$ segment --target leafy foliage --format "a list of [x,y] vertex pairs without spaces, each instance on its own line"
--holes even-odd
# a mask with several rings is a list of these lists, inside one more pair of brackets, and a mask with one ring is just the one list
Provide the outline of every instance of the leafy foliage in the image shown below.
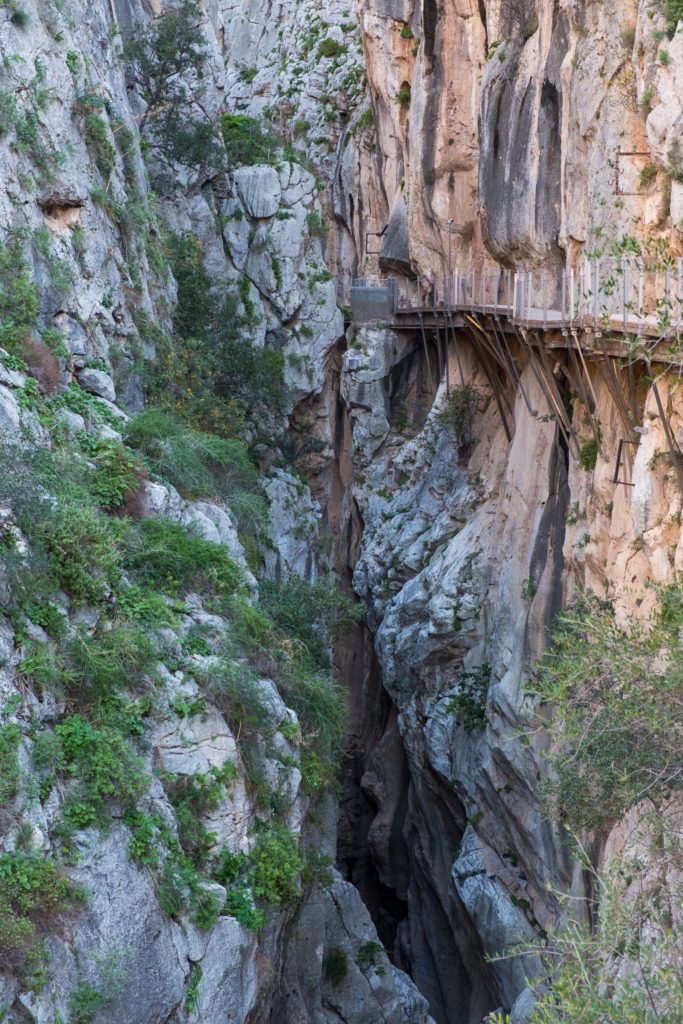
[[87,438],[85,446],[95,465],[95,473],[90,485],[90,491],[102,508],[109,510],[121,509],[140,489],[144,476],[140,464],[131,451],[119,442],[114,440],[105,440],[91,441]]
[[9,801],[15,796],[20,776],[18,753],[21,736],[19,728],[10,722],[0,727],[0,805]]
[[107,122],[95,112],[91,111],[86,114],[84,124],[84,131],[86,144],[91,152],[96,165],[103,178],[108,181],[114,170],[116,163],[116,152],[110,138],[109,128]]
[[19,343],[28,335],[35,324],[38,310],[38,299],[35,287],[31,281],[26,261],[22,251],[20,239],[15,237],[0,245],[0,345],[15,353]]
[[174,321],[176,335],[172,342],[160,347],[160,377],[152,389],[152,397],[157,405],[180,416],[201,432],[232,438],[243,432],[247,418],[256,426],[260,411],[270,419],[284,408],[284,360],[282,354],[269,348],[256,348],[245,335],[250,319],[239,312],[240,298],[234,293],[225,295],[214,288],[205,268],[201,248],[195,236],[187,232],[171,239],[170,250],[172,269],[178,285],[178,301]]
[[323,976],[334,986],[339,985],[346,977],[348,973],[348,959],[344,950],[340,947],[333,947],[326,952],[323,961]]
[[224,547],[191,535],[181,526],[166,520],[145,520],[130,528],[125,539],[125,566],[134,572],[143,584],[174,594],[185,593],[193,589],[228,599],[239,590],[242,583],[242,571],[229,556]]
[[458,722],[468,733],[484,726],[486,719],[486,707],[491,674],[491,667],[488,663],[474,669],[463,671],[458,680],[458,693],[446,704],[446,710],[455,716]]
[[129,77],[139,88],[147,107],[140,124],[140,132],[145,132],[158,156],[168,164],[182,164],[190,167],[201,168],[209,164],[222,162],[223,154],[216,123],[203,106],[204,80],[209,56],[202,27],[202,12],[196,0],[184,0],[174,9],[162,11],[149,27],[140,26],[125,47],[122,56],[128,67]]
[[[593,929],[578,921],[567,900],[565,924],[550,940],[548,948],[541,951],[548,974],[543,979],[539,1000],[531,1018],[531,1024],[592,1024],[600,1020],[614,1024],[651,1024],[679,1019],[683,995],[682,929],[676,918],[682,895],[678,873],[682,865],[679,828],[664,816],[651,818],[646,827],[659,836],[657,851],[650,850],[645,854],[650,863],[654,853],[662,868],[668,867],[670,872],[644,871],[645,863],[639,858],[620,856],[601,875],[593,872],[595,897],[591,908],[596,920]],[[591,870],[586,857],[582,856],[586,870]]]
[[588,472],[593,471],[597,464],[597,460],[599,453],[599,440],[595,437],[591,437],[581,445],[579,456],[579,463],[582,469]]
[[60,870],[53,860],[41,853],[19,851],[0,854],[0,964],[5,970],[20,967],[35,948],[38,938],[54,925],[59,915],[74,907],[83,900],[83,893]]
[[459,447],[466,448],[473,443],[473,428],[475,416],[481,409],[484,399],[480,390],[469,384],[461,386],[453,386],[442,407],[438,414],[439,421],[452,432]]
[[284,580],[274,581],[265,579],[260,582],[260,607],[270,617],[277,628],[301,643],[316,668],[329,668],[330,647],[338,633],[362,617],[362,609],[339,590],[335,580],[331,577],[311,582],[292,574]]
[[234,167],[245,165],[249,166],[259,164],[278,165],[282,143],[276,137],[264,131],[258,121],[244,114],[232,114],[221,117],[221,129],[229,166]]
[[680,710],[683,693],[683,663],[680,656],[681,599],[678,587],[663,590],[660,612],[647,627],[633,622],[627,628],[617,623],[611,606],[587,595],[577,601],[558,620],[551,650],[539,667],[534,689],[552,711],[551,731],[560,741],[550,757],[557,779],[550,785],[548,796],[553,813],[573,829],[589,828],[604,830],[632,806],[647,796],[657,799],[683,778],[683,721]]
[[264,499],[259,493],[257,469],[249,459],[244,443],[234,438],[224,438],[198,431],[162,409],[149,408],[132,420],[127,429],[126,442],[141,453],[153,474],[173,485],[187,498],[207,497],[225,499],[236,516],[241,530],[250,535],[257,535],[263,531],[267,523],[267,512]]
[[56,775],[75,778],[78,782],[76,793],[67,802],[64,813],[67,820],[77,827],[84,827],[98,820],[106,820],[106,804],[112,799],[124,806],[131,805],[146,790],[148,782],[144,769],[144,763],[134,752],[124,732],[112,722],[105,720],[99,728],[76,713],[63,720],[55,729],[56,743],[51,747],[46,743],[42,749],[50,752],[50,757],[43,757],[39,767],[51,769]]

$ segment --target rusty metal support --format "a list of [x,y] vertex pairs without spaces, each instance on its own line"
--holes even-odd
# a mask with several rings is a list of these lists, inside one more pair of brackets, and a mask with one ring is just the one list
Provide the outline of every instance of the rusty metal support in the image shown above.
[[617,456],[614,475],[612,482],[616,485],[620,484],[626,486],[636,486],[633,482],[622,480],[619,479],[619,473],[621,468],[625,445],[632,445],[637,447],[638,442],[626,439],[620,439],[617,452]]

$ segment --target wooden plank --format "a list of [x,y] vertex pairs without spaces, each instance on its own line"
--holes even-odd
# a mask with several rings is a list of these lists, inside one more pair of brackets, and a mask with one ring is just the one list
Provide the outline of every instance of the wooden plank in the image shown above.
[[[480,344],[482,344],[495,363],[507,376],[508,370],[504,361],[499,357],[487,334],[481,326],[473,317],[467,316],[467,320],[476,328],[478,333],[472,336],[478,339]],[[504,399],[509,411],[510,415],[514,415],[513,407],[505,394]]]
[[422,315],[420,313],[420,324],[423,348],[427,368],[430,390],[434,393],[434,382],[430,363],[425,329]]
[[499,382],[495,380],[495,370],[493,373],[483,355],[478,336],[473,334],[470,328],[466,328],[469,334],[476,358],[483,370],[488,380],[494,395],[508,442],[512,442],[512,435],[506,418],[505,411],[501,397],[501,392]]
[[491,319],[492,330],[499,349],[509,366],[509,371],[516,388],[521,392],[528,411],[532,415],[534,414],[519,372],[515,364],[514,359],[508,348],[506,340],[502,331],[498,332],[499,318],[496,316]]

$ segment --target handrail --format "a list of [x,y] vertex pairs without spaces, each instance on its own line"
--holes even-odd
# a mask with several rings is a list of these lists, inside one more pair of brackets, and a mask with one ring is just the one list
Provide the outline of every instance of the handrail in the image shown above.
[[659,331],[662,336],[680,335],[683,328],[683,259],[658,264],[639,257],[614,257],[584,258],[580,267],[511,271],[497,264],[478,264],[465,269],[457,266],[451,275],[409,278],[357,278],[352,283],[352,298],[354,289],[383,289],[395,314],[468,311],[503,316],[526,328],[575,329],[580,326],[631,333]]

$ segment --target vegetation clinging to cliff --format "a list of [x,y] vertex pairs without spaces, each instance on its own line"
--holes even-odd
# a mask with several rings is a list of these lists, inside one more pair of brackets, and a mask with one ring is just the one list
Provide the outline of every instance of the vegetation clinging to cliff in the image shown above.
[[215,287],[206,270],[200,245],[194,235],[187,233],[172,238],[169,243],[173,272],[178,284],[178,302],[174,319],[175,337],[160,340],[160,366],[150,389],[157,404],[178,414],[199,430],[229,438],[245,432],[247,422],[267,433],[272,430],[272,421],[285,405],[283,355],[270,348],[256,348],[245,333],[254,321],[248,302],[235,292],[223,293]]
[[658,799],[683,780],[683,716],[680,709],[683,696],[683,659],[680,652],[681,598],[678,587],[663,590],[659,612],[647,627],[634,622],[625,627],[617,624],[611,605],[588,596],[577,601],[559,620],[551,650],[538,671],[537,690],[553,714],[552,733],[558,740],[549,757],[556,777],[547,789],[552,812],[571,829],[589,828],[604,831],[632,806],[646,797]]

